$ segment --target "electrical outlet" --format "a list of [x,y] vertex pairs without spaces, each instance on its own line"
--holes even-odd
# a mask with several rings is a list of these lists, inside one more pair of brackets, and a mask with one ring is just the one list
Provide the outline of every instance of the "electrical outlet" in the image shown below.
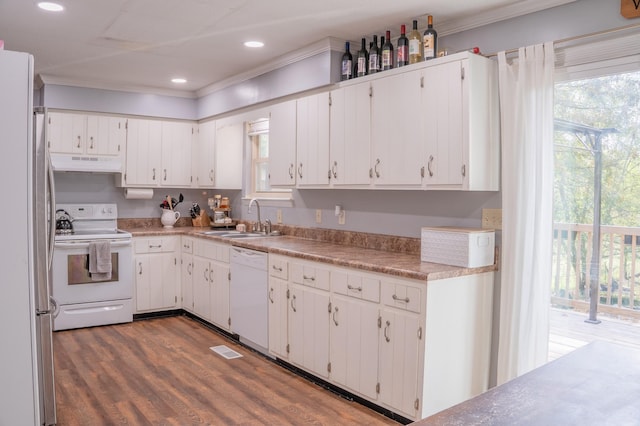
[[318,209],[316,209],[315,220],[318,224],[322,223],[322,210]]
[[283,220],[282,219],[282,211],[281,209],[277,209],[276,216],[276,223],[281,224]]
[[346,221],[346,213],[344,209],[341,209],[339,214],[338,217],[338,224],[341,225],[345,225]]
[[482,228],[487,229],[491,229],[502,230],[502,209],[482,209]]

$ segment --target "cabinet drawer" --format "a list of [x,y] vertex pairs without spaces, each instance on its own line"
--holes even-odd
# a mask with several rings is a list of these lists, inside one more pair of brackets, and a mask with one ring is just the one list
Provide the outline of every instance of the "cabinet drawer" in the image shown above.
[[373,302],[380,302],[380,281],[377,279],[357,274],[348,273],[341,271],[331,271],[331,285],[332,291],[338,294],[344,295]]
[[147,253],[171,252],[175,251],[176,239],[172,238],[150,238],[134,239],[135,254],[136,252],[138,254]]
[[205,240],[195,239],[193,245],[193,251],[194,255],[205,258],[210,260],[214,260],[225,263],[229,263],[230,256],[229,251],[229,246],[225,244],[219,244],[210,242]]
[[291,270],[291,280],[295,283],[327,291],[330,289],[329,271],[327,269],[321,268],[311,264],[292,262],[290,266]]
[[193,239],[183,237],[181,240],[181,249],[182,253],[193,253]]
[[269,269],[270,275],[284,280],[288,280],[288,263],[285,259],[271,256],[269,256]]
[[384,305],[418,313],[421,313],[421,290],[422,289],[401,283],[387,282],[382,283],[382,301]]

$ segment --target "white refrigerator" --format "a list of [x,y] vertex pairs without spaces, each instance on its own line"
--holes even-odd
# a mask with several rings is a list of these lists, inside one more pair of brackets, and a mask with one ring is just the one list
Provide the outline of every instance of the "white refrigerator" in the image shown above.
[[46,150],[43,120],[43,114],[35,113],[33,107],[33,58],[30,54],[0,50],[0,183],[4,222],[0,255],[0,295],[2,302],[0,314],[0,425],[48,425],[56,423],[52,333],[52,317],[56,304],[50,297],[50,266],[55,228],[55,220],[51,219],[53,200],[53,183]]

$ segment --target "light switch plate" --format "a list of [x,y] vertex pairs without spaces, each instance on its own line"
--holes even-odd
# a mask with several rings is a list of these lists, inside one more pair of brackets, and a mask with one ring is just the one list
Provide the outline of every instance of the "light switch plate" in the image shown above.
[[282,211],[281,209],[277,209],[276,218],[276,223],[281,224],[282,222]]
[[322,210],[320,209],[316,209],[315,220],[318,224],[322,223]]
[[482,229],[491,229],[502,230],[502,209],[482,209]]

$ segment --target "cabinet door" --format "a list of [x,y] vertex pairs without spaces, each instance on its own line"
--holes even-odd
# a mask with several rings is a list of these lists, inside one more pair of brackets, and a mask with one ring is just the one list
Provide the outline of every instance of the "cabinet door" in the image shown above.
[[182,253],[181,266],[181,286],[182,304],[182,308],[192,312],[194,311],[193,276],[193,255],[186,253]]
[[421,170],[423,165],[424,141],[422,133],[423,125],[423,112],[421,108],[421,95],[424,82],[419,71],[412,71],[371,81],[373,95],[371,104],[372,152],[371,162],[373,182],[377,185],[410,186],[418,186],[422,183]]
[[110,156],[119,156],[124,149],[126,140],[126,119],[119,117],[114,117],[94,115],[88,115],[87,120],[86,153],[91,155]]
[[137,256],[135,261],[137,270],[136,281],[136,310],[139,311],[161,310],[175,307],[177,303],[176,283],[178,279],[177,270],[177,262],[173,253],[156,253],[158,254],[141,255]]
[[193,305],[194,313],[200,317],[207,320],[211,320],[210,295],[210,263],[208,259],[197,256],[194,256],[193,263],[193,293],[194,301]]
[[381,316],[379,340],[380,344],[379,363],[379,379],[380,385],[379,400],[391,406],[400,413],[414,419],[419,411],[420,405],[418,398],[418,382],[423,379],[419,376],[419,347],[422,336],[422,330],[419,324],[419,315],[388,309],[381,309]]
[[297,132],[296,145],[297,160],[296,169],[298,186],[313,185],[311,186],[328,185],[329,177],[329,93],[322,93],[302,98],[297,100]]
[[288,315],[290,355],[290,361],[311,371],[321,377],[328,377],[329,349],[329,293],[321,292],[292,285],[290,289],[290,295]]
[[232,189],[242,189],[242,183],[243,157],[244,133],[244,125],[241,121],[236,123],[226,124],[219,123],[216,129],[215,160],[215,184],[216,188]]
[[162,145],[162,169],[161,186],[187,187],[191,187],[191,156],[194,133],[193,123],[185,122],[162,122],[162,133],[161,137]]
[[131,185],[159,186],[161,179],[161,122],[156,120],[136,119],[129,119],[127,126],[127,135],[126,164],[125,185]]
[[270,185],[274,187],[283,186],[291,186],[296,185],[296,101],[292,100],[277,104],[272,106],[270,111],[269,130],[269,167]]
[[215,184],[215,145],[216,121],[208,121],[199,125],[196,140],[192,152],[192,170],[194,177],[194,182],[193,186],[201,188],[213,188]]
[[228,264],[217,262],[210,262],[210,279],[211,291],[210,295],[211,299],[210,305],[211,307],[211,318],[212,322],[221,328],[226,330],[230,330],[230,318],[229,295],[230,291],[229,268]]
[[331,92],[330,125],[330,161],[331,179],[332,185],[368,185],[371,179],[369,175],[370,163],[370,144],[371,126],[370,87],[369,83],[363,83],[346,86]]
[[287,359],[288,357],[287,347],[288,341],[287,335],[288,331],[287,320],[287,292],[288,286],[286,281],[272,276],[269,279],[269,291],[268,295],[269,301],[269,348],[270,352],[280,358]]
[[425,127],[426,153],[425,159],[427,166],[425,176],[426,186],[460,187],[463,183],[464,176],[466,172],[465,168],[463,146],[463,125],[464,117],[462,103],[462,66],[460,61],[424,68],[424,78],[426,89],[423,94],[422,102],[424,111]]
[[85,149],[86,129],[86,115],[69,113],[49,112],[47,121],[48,129],[48,146],[51,153],[84,153]]
[[376,386],[378,382],[378,305],[338,296],[333,296],[332,303],[330,342],[331,379],[339,384],[362,394],[371,399],[377,399]]

